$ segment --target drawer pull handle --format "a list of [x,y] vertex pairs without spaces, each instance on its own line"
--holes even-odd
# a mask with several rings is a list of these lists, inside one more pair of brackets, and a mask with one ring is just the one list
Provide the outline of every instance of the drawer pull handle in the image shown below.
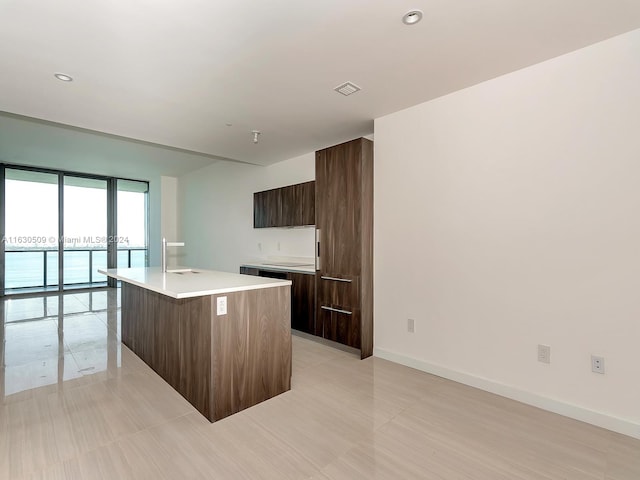
[[349,315],[353,315],[351,311],[343,310],[325,306],[321,306],[321,309],[333,312],[345,314]]
[[321,279],[325,280],[336,281],[340,282],[351,283],[352,281],[352,279],[346,279],[333,277],[327,276],[321,276]]

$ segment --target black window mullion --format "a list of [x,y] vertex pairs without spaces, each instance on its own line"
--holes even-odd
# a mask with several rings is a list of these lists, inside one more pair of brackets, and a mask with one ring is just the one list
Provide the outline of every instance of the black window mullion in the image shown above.
[[2,247],[0,250],[0,296],[5,296],[5,247],[6,243],[4,242],[5,234],[5,174],[5,166],[1,164],[0,169],[0,237],[3,241]]
[[58,291],[64,291],[64,277],[63,273],[64,267],[64,243],[63,239],[64,233],[64,175],[62,172],[58,172]]
[[[117,268],[117,250],[118,246],[117,237],[117,178],[109,178],[107,181],[107,234],[108,238],[107,249],[107,268]],[[118,282],[114,279],[108,276],[107,281],[107,285],[110,287],[116,287]]]

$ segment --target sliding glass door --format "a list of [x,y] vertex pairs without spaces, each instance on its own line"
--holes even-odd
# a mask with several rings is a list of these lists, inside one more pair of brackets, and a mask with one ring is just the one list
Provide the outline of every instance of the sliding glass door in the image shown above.
[[83,286],[101,284],[106,284],[106,276],[98,273],[97,268],[107,268],[107,180],[64,175],[63,202],[63,223],[64,239],[63,243],[64,255],[63,270],[64,286]]
[[148,264],[148,183],[144,182],[118,179],[117,184],[117,231],[118,243],[117,268],[143,267]]
[[58,218],[58,175],[54,174],[6,168],[5,173],[4,192],[5,200],[4,257],[5,289],[10,290],[20,289],[24,291],[33,290],[56,289],[58,285]]
[[25,293],[39,291],[94,287],[107,285],[107,278],[96,270],[104,268],[148,266],[148,182],[119,179],[0,165],[0,225],[4,247],[0,252],[0,294]]

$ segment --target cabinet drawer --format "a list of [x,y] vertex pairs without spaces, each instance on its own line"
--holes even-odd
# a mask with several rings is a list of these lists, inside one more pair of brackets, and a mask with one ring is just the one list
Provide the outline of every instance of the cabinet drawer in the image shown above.
[[320,304],[335,305],[354,308],[360,306],[359,284],[360,278],[357,276],[351,276],[324,274],[317,274],[318,299]]
[[356,348],[360,348],[360,309],[347,309],[334,306],[321,305],[318,310],[317,315],[317,325],[322,325],[322,330],[321,334],[324,338],[346,345]]

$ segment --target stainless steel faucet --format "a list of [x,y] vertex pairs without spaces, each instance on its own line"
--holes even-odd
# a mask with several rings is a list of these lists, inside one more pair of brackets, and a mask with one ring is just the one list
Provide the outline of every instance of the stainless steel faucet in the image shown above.
[[166,251],[167,247],[184,247],[186,243],[182,242],[168,242],[164,236],[162,239],[161,265],[162,270],[163,274],[167,272],[167,253]]

